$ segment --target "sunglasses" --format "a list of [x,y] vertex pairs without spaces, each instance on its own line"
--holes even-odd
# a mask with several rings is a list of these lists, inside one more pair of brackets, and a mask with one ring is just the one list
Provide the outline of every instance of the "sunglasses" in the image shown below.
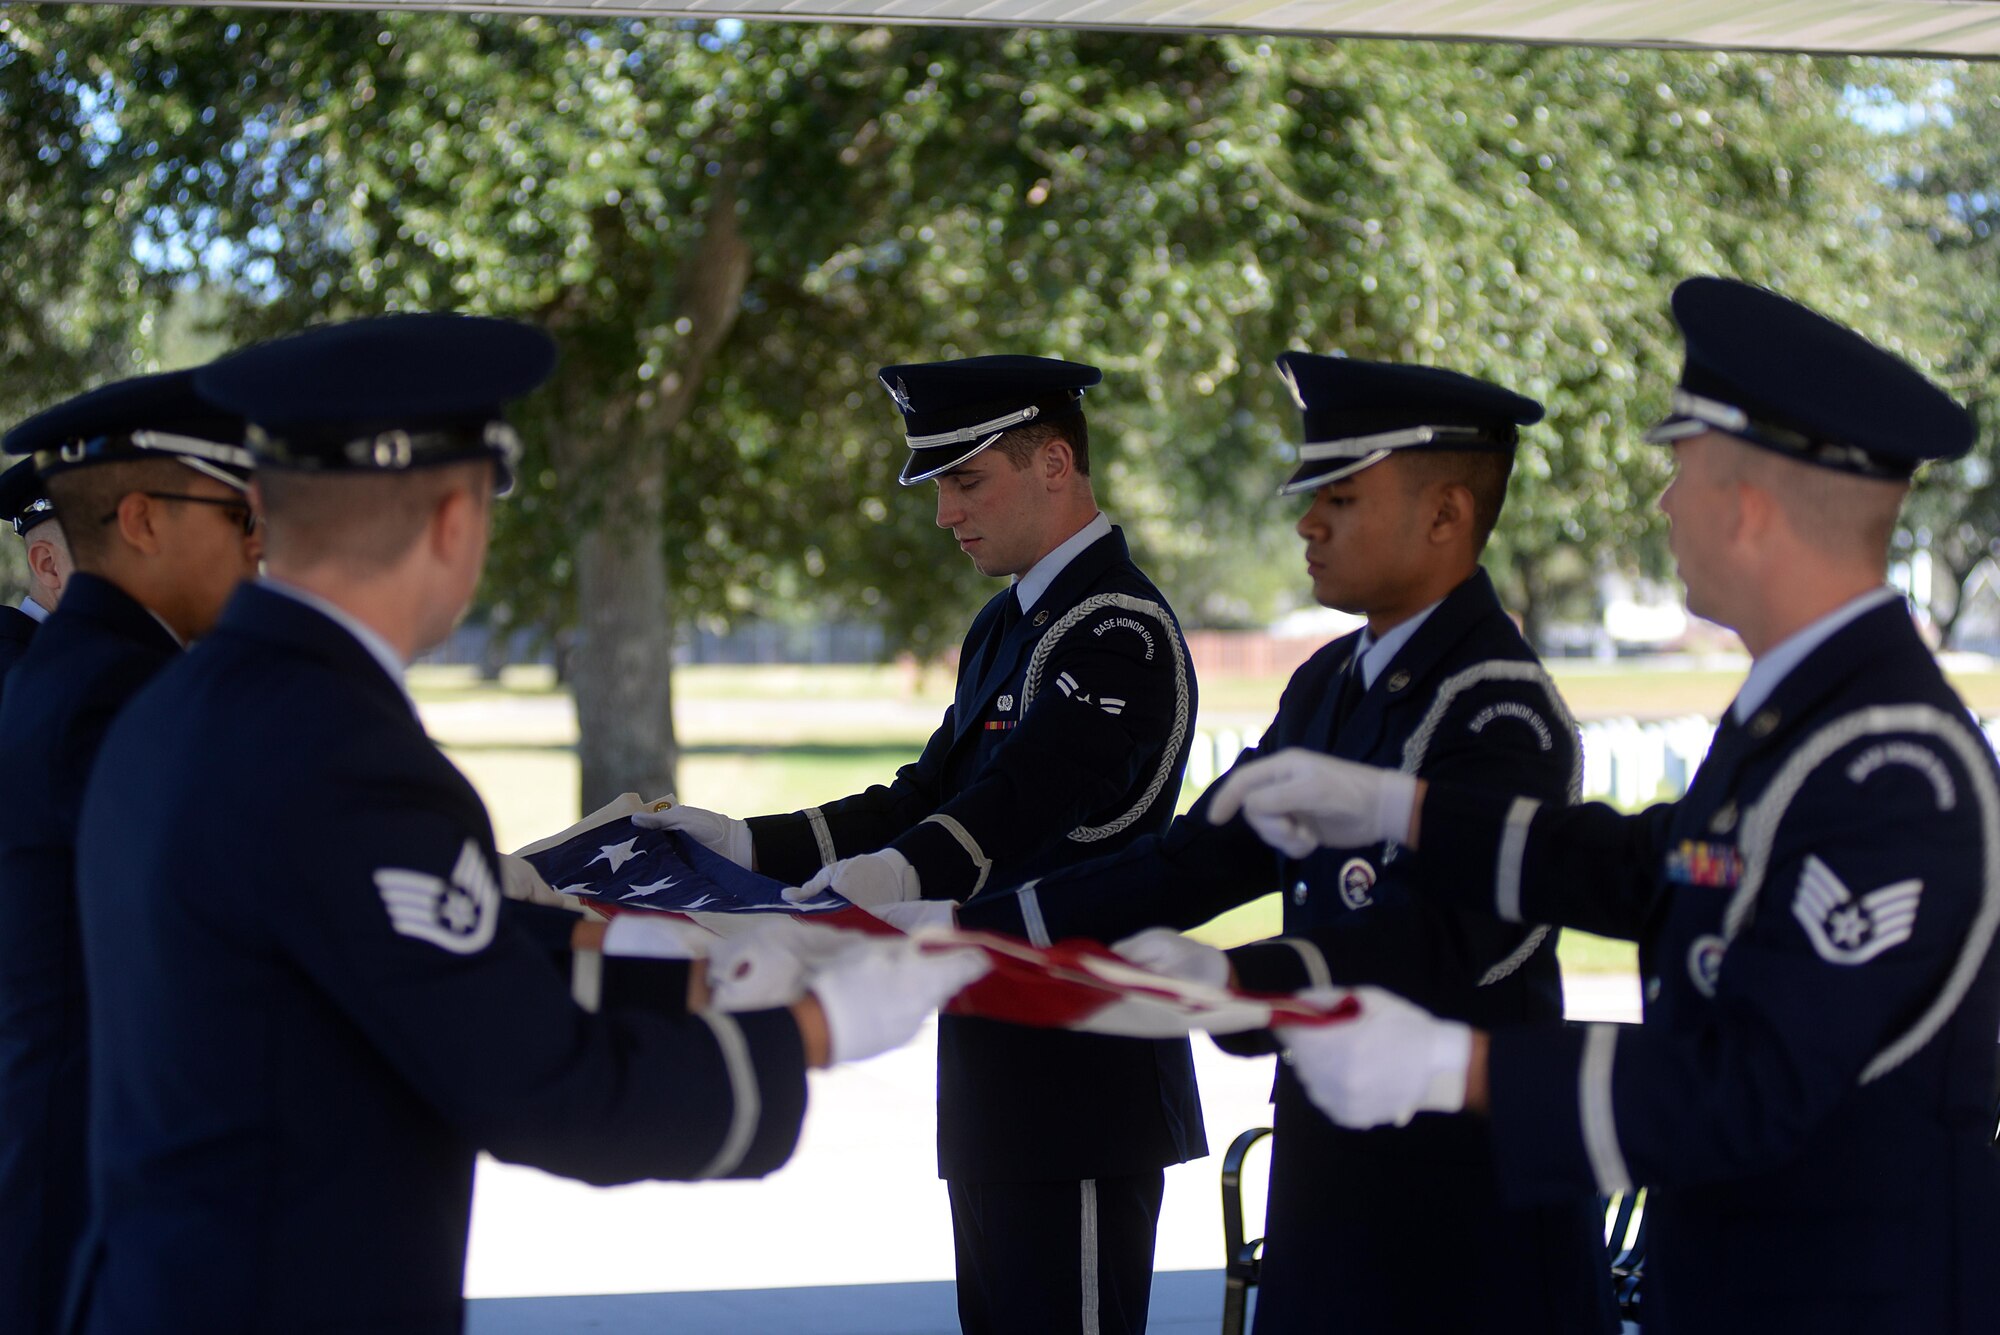
[[[146,491],[141,493],[153,499],[173,500],[219,507],[227,511],[246,537],[253,533],[259,521],[257,514],[247,501],[236,499],[157,491]],[[100,524],[111,524],[118,517],[114,512],[100,519]]]

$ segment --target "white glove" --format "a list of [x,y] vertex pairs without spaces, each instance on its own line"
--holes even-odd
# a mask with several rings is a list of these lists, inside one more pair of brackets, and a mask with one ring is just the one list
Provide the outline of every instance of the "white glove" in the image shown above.
[[640,811],[631,816],[632,823],[640,828],[677,830],[737,865],[750,869],[754,859],[753,840],[747,823],[710,810],[684,805],[676,805],[657,811]]
[[1191,939],[1170,928],[1150,928],[1112,944],[1112,951],[1136,966],[1171,978],[1218,988],[1227,987],[1231,973],[1231,963],[1223,951]]
[[[1351,993],[1360,1005],[1359,1015],[1349,1021],[1316,1027],[1290,1026],[1275,1029],[1285,1057],[1314,1105],[1339,1125],[1353,1129],[1406,1124],[1419,1112],[1455,1113],[1463,1110],[1471,1051],[1471,1030],[1466,1024],[1438,1019],[1402,997],[1375,987],[1359,987]],[[1340,994],[1318,991],[1301,994],[1306,1000],[1333,1001]]]
[[833,963],[814,977],[811,987],[826,1017],[831,1062],[853,1061],[881,1054],[904,1044],[915,1036],[928,1016],[992,967],[984,952],[974,947],[926,952],[913,939],[877,937]]
[[504,896],[509,899],[582,911],[582,906],[577,898],[560,894],[551,887],[531,863],[521,857],[511,854],[500,854],[501,889]]
[[925,928],[956,928],[956,902],[948,900],[925,900],[919,899],[864,907],[874,916],[906,933],[913,934]]
[[1237,767],[1219,786],[1207,812],[1210,822],[1221,826],[1240,812],[1264,842],[1293,858],[1303,858],[1319,847],[1347,848],[1381,842],[1406,842],[1416,801],[1416,776],[1369,766],[1292,746]]
[[917,900],[920,896],[919,877],[903,854],[892,849],[884,849],[877,852],[859,855],[826,865],[802,886],[784,889],[783,897],[794,904],[809,901],[829,889],[858,906],[871,909],[886,904]]
[[805,993],[806,969],[802,961],[764,932],[754,931],[719,939],[709,947],[707,979],[711,1008],[727,1012],[758,1010],[789,1005]]
[[714,934],[683,919],[668,915],[639,911],[620,913],[614,916],[606,928],[601,950],[606,957],[646,958],[672,960],[701,959],[707,950],[721,939]]

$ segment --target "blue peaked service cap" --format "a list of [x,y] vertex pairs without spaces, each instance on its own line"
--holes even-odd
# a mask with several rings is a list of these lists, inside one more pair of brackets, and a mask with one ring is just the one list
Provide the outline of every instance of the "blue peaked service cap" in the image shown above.
[[54,518],[54,509],[32,459],[23,459],[0,473],[0,519],[12,524],[17,534],[24,537],[39,523]]
[[1278,369],[1303,413],[1303,437],[1294,471],[1278,494],[1300,494],[1352,475],[1401,450],[1513,452],[1520,427],[1540,421],[1544,410],[1538,402],[1483,380],[1441,368],[1409,364],[1378,362],[1292,351],[1277,358]]
[[906,487],[937,477],[991,447],[1005,432],[1029,424],[1051,411],[1080,404],[1084,390],[1101,382],[1102,372],[1096,367],[1057,359],[1022,355],[994,355],[883,368],[877,375],[904,418],[909,457],[898,479]]
[[1713,430],[1800,461],[1865,477],[1906,481],[1923,462],[1962,457],[1974,445],[1975,425],[1965,410],[1908,363],[1840,324],[1769,290],[1732,279],[1700,277],[1683,281],[1672,294],[1672,312],[1686,342],[1686,361],[1666,418],[1646,433],[1650,442],[1669,443]]
[[507,492],[520,454],[520,438],[503,417],[502,406],[541,385],[555,367],[556,347],[547,334],[527,324],[487,317],[416,313],[381,316],[322,326],[241,350],[199,370],[200,393],[248,420],[247,442],[262,467],[314,473],[383,473],[490,457],[496,465],[497,491]]
[[10,454],[30,454],[42,479],[67,470],[106,463],[169,458],[237,489],[245,491],[254,460],[244,445],[243,419],[204,400],[196,391],[194,371],[182,370],[127,379],[103,385],[36,414],[0,437],[0,447]]

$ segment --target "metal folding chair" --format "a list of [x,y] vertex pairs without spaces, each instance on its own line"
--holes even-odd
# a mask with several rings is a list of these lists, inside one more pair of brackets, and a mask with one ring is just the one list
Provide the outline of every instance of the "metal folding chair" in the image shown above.
[[[1263,1238],[1245,1239],[1242,1174],[1249,1152],[1273,1131],[1268,1126],[1247,1130],[1234,1139],[1223,1158],[1221,1172],[1222,1213],[1225,1239],[1225,1290],[1221,1335],[1244,1335],[1250,1291],[1260,1281]],[[1610,1273],[1612,1292],[1624,1321],[1642,1322],[1646,1245],[1645,1189],[1641,1188],[1603,1200],[1606,1224],[1605,1261]]]
[[1236,1137],[1223,1158],[1221,1172],[1222,1211],[1225,1236],[1225,1293],[1221,1335],[1244,1335],[1250,1291],[1260,1280],[1263,1238],[1245,1240],[1241,1177],[1246,1157],[1257,1142],[1273,1133],[1270,1127],[1249,1129]]
[[1606,1226],[1606,1259],[1610,1274],[1612,1292],[1622,1319],[1636,1323],[1642,1320],[1643,1281],[1646,1261],[1646,1229],[1645,1190],[1640,1188],[1610,1198],[1605,1204]]

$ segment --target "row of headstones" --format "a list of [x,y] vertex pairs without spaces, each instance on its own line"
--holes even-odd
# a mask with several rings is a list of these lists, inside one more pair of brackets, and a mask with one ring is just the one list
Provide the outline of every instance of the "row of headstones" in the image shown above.
[[[1580,725],[1584,758],[1581,794],[1587,799],[1604,800],[1626,809],[1681,797],[1707,751],[1716,725],[1715,721],[1698,715],[1668,719],[1641,721],[1629,718],[1594,720]],[[1244,748],[1254,745],[1262,730],[1246,733],[1227,728],[1198,729],[1188,762],[1187,783],[1198,792],[1230,767]],[[2000,751],[2000,717],[1980,723],[1989,743]]]

